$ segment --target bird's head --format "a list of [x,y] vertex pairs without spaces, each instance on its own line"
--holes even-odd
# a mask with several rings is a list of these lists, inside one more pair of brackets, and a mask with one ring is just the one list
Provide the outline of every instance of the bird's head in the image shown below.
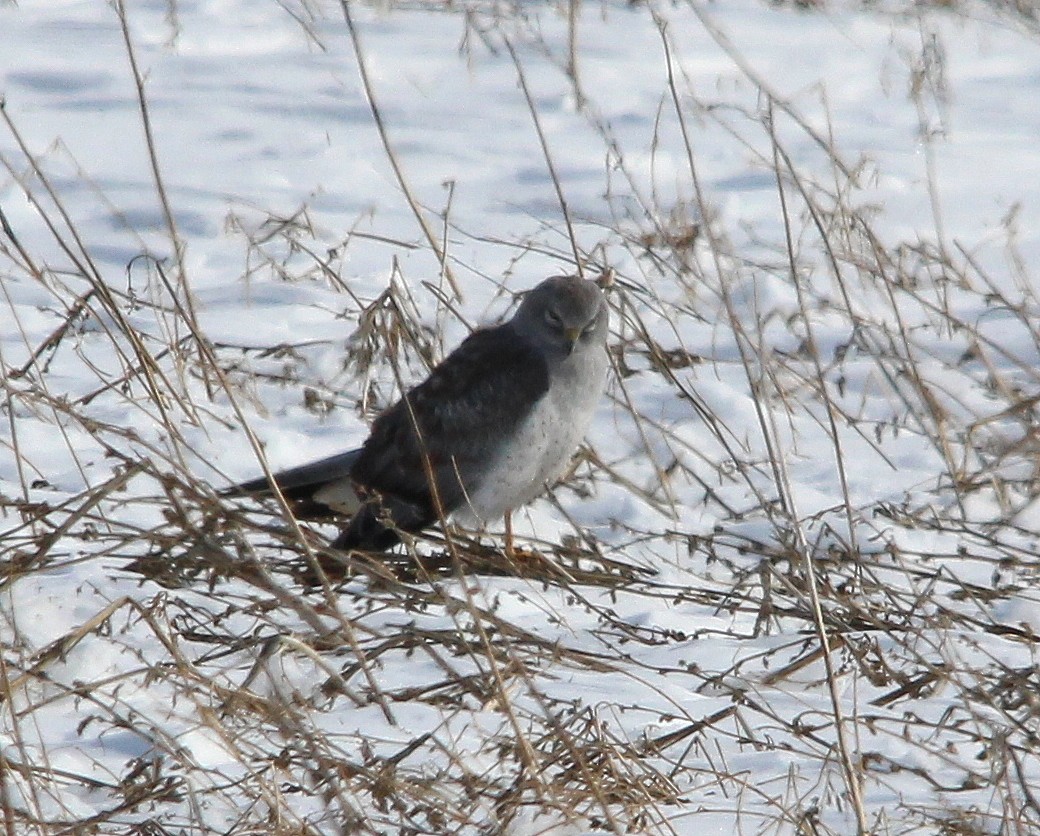
[[595,283],[575,276],[561,276],[548,278],[526,293],[513,321],[516,327],[549,348],[570,355],[580,348],[605,343],[608,325],[608,308],[602,292]]

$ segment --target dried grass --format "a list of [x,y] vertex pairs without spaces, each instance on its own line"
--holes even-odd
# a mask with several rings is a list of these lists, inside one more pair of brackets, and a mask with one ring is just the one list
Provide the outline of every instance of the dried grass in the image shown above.
[[[724,118],[675,75],[660,128],[685,135],[691,186],[686,204],[660,205],[645,195],[607,126],[600,126],[618,188],[638,211],[618,216],[594,252],[582,252],[573,235],[512,243],[517,259],[566,239],[560,262],[581,258],[584,271],[614,270],[614,419],[638,440],[630,450],[586,449],[565,490],[627,494],[660,523],[643,531],[619,519],[609,540],[576,528],[562,543],[532,542],[532,558],[510,562],[495,542],[432,536],[405,554],[352,558],[342,584],[307,589],[325,540],[281,508],[229,504],[199,472],[184,426],[247,425],[267,386],[309,387],[306,402],[321,414],[343,396],[313,379],[310,362],[325,345],[213,345],[198,326],[184,264],[143,256],[126,293],[99,272],[55,186],[6,120],[20,155],[3,160],[72,266],[71,275],[48,268],[1,216],[4,278],[39,283],[59,314],[53,331],[14,366],[1,358],[7,454],[18,464],[19,495],[1,497],[6,520],[0,543],[0,806],[6,833],[191,832],[276,833],[489,833],[566,824],[611,832],[672,832],[726,819],[751,832],[1028,833],[1040,829],[1036,633],[1011,613],[1036,604],[1037,536],[1014,521],[1037,497],[1037,370],[1017,347],[1040,345],[1035,284],[991,276],[955,241],[884,243],[870,212],[852,201],[860,171],[820,137],[833,181],[813,181],[791,161],[774,125],[800,123],[781,102],[722,126],[768,150],[756,163],[773,173],[788,234],[769,259],[733,251],[701,186],[686,120]],[[323,281],[340,291],[356,329],[343,364],[359,408],[369,413],[393,397],[396,377],[417,378],[442,350],[411,295],[437,292],[401,278],[378,300],[355,298],[337,260],[363,237],[320,243],[304,208],[250,233],[247,275]],[[927,487],[857,508],[845,475],[862,465],[846,449],[855,440],[884,462],[891,437],[927,439],[936,468]],[[52,579],[72,570],[95,579],[81,587],[76,625],[43,648],[23,640],[15,617],[28,595],[47,595]],[[828,441],[842,488],[829,512],[800,514],[792,468],[808,426]],[[92,487],[52,501],[19,430],[25,421],[48,424]],[[718,415],[696,386],[713,376],[745,380],[749,425]],[[699,420],[699,437],[663,422],[642,398],[648,391],[683,403]],[[50,375],[51,359],[72,352],[94,382],[72,397]],[[448,272],[453,223],[439,237],[426,209],[410,201],[428,242]],[[685,343],[691,322],[710,323],[724,351],[714,358]],[[794,290],[793,311],[755,307],[758,283]],[[616,684],[617,700],[588,702],[573,694],[602,681]],[[471,12],[470,23],[486,43],[499,37],[494,21]],[[690,524],[704,506],[721,521],[709,532]],[[825,348],[816,328],[848,337]],[[1001,329],[982,327],[987,312],[1001,312]],[[106,577],[129,591],[109,601]],[[662,61],[675,49],[662,23]],[[440,311],[457,314],[452,298],[439,295]],[[127,314],[155,317],[145,332]],[[393,158],[392,126],[383,126],[386,151]],[[156,164],[156,199],[168,206]]]

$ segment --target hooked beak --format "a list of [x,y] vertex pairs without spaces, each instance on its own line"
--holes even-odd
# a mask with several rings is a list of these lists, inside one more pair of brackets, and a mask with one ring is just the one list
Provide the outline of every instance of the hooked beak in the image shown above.
[[572,354],[576,345],[576,344],[582,333],[582,328],[579,327],[564,329],[565,346],[568,356]]

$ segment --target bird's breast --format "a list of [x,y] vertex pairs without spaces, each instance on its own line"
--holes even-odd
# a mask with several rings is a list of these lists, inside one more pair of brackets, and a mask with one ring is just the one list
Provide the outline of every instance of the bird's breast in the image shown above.
[[602,350],[590,350],[563,363],[557,368],[548,391],[536,402],[501,447],[478,484],[471,486],[467,499],[454,515],[464,522],[485,524],[530,501],[542,492],[546,484],[555,481],[565,469],[587,430],[604,387],[607,368],[606,352]]

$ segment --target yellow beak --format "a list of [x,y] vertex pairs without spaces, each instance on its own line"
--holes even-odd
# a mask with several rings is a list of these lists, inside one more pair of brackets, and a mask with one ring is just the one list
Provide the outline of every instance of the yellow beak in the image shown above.
[[568,354],[572,353],[576,344],[582,333],[582,328],[578,327],[572,328],[564,329],[564,336]]

